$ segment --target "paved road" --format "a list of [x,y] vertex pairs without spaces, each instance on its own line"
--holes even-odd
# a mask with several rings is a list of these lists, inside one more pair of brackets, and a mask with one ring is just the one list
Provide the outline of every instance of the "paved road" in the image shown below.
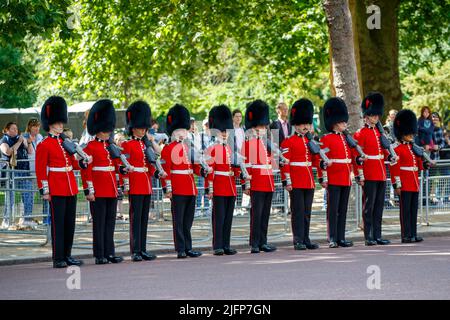
[[[252,254],[241,250],[238,255],[217,257],[208,254],[196,259],[177,260],[173,255],[162,256],[155,261],[135,263],[128,261],[118,265],[97,266],[93,264],[93,260],[86,261],[86,265],[81,268],[81,289],[68,290],[65,283],[69,276],[64,269],[50,269],[50,263],[8,266],[0,267],[0,299],[218,299],[450,299],[450,237],[439,238],[428,238],[425,242],[417,244],[403,244],[395,243],[389,246],[364,247],[362,243],[357,243],[355,247],[334,249],[325,248],[314,251],[300,252],[284,247],[273,253]],[[368,290],[367,285],[368,276],[367,268],[373,264],[380,268],[380,289]]]

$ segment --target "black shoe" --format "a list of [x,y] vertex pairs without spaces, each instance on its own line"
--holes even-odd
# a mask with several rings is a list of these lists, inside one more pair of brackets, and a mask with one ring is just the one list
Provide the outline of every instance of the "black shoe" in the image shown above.
[[83,265],[83,261],[81,260],[76,259],[70,256],[68,257],[66,257],[65,260],[68,266],[75,265],[75,266],[79,266]]
[[218,256],[222,256],[224,254],[224,250],[222,249],[215,249],[213,254]]
[[306,250],[307,248],[305,244],[301,243],[298,243],[294,244],[294,249],[297,250]]
[[259,247],[260,250],[266,252],[271,252],[276,251],[277,248],[273,246],[268,244],[265,244]]
[[329,243],[329,248],[338,248],[339,247],[337,243],[333,241]]
[[338,245],[341,247],[351,247],[353,246],[353,242],[352,241],[342,240],[340,241],[338,241]]
[[53,261],[53,268],[66,268],[68,266],[66,262],[67,261]]
[[423,238],[418,236],[411,238],[411,241],[414,242],[422,242],[423,240]]
[[95,264],[99,265],[104,264],[108,264],[109,262],[109,260],[105,258],[95,258]]
[[235,249],[231,248],[224,248],[224,254],[227,255],[233,255],[237,254],[237,251]]
[[368,246],[372,246],[377,245],[377,241],[369,239],[365,241],[365,245]]
[[178,252],[177,257],[178,259],[182,259],[187,258],[187,256],[185,252]]
[[401,243],[412,243],[412,239],[410,238],[402,238]]
[[315,243],[306,243],[306,245],[307,249],[312,250],[318,249],[319,248],[319,244]]
[[124,260],[123,257],[119,256],[109,256],[106,258],[109,262],[114,263],[119,263],[123,261]]
[[202,252],[198,251],[191,250],[187,250],[186,253],[187,256],[190,257],[194,257],[192,258],[199,257],[202,255]]
[[157,256],[151,253],[144,251],[141,252],[142,259],[148,261],[154,260],[158,257]]
[[251,249],[251,253],[260,253],[260,251],[259,247],[252,247]]
[[131,260],[135,262],[139,262],[143,260],[143,259],[141,255],[137,253],[134,253],[133,255],[132,253]]
[[382,245],[389,245],[391,242],[389,240],[380,238],[381,239],[376,239],[377,244]]

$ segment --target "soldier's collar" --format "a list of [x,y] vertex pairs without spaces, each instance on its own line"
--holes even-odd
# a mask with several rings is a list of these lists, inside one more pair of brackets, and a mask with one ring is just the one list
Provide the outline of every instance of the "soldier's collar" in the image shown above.
[[334,131],[333,129],[332,133],[335,134],[342,135],[343,133],[338,131]]
[[143,138],[139,138],[134,136],[131,137],[133,141],[134,140],[140,141],[144,139]]
[[369,125],[371,124],[365,123],[364,126],[370,129],[375,129],[375,125],[373,126]]
[[59,135],[55,135],[49,132],[48,135],[51,139],[52,138],[56,139],[60,137]]
[[296,131],[295,130],[295,135],[299,136],[297,137],[303,137],[301,138],[305,137],[306,134],[300,133]]
[[108,140],[104,140],[97,137],[95,137],[95,140],[99,142],[103,142],[102,143],[109,141]]

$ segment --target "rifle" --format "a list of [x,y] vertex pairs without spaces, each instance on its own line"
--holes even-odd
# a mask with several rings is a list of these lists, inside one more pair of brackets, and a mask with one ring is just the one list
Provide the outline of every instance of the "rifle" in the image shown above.
[[329,150],[330,149],[321,149],[319,144],[316,140],[315,141],[311,132],[306,133],[306,135],[309,140],[307,144],[308,148],[313,155],[319,154],[320,157],[323,161],[325,166],[327,166],[330,162],[330,161],[326,154]]
[[413,142],[412,143],[412,150],[415,155],[421,158],[425,161],[429,162],[431,164],[435,164],[435,161],[432,160],[428,154],[429,153],[426,153],[424,149]]
[[112,134],[108,140],[109,144],[107,148],[106,148],[108,151],[112,159],[116,159],[119,158],[126,169],[129,170],[131,169],[131,165],[130,164],[127,160],[126,156],[123,154],[121,152],[122,149],[114,143],[114,141],[112,136]]
[[344,130],[343,134],[345,135],[346,139],[347,142],[350,148],[356,149],[359,155],[357,161],[357,162],[361,162],[358,164],[361,164],[363,160],[367,158],[367,156],[363,151],[356,141],[351,135],[348,130]]
[[184,141],[187,141],[188,146],[189,150],[191,163],[198,163],[201,167],[203,170],[205,174],[209,172],[211,170],[209,166],[205,161],[203,151],[198,150],[198,149],[195,145],[194,141],[190,139],[184,139]]
[[376,124],[376,126],[381,134],[380,139],[381,146],[385,149],[389,151],[389,160],[391,163],[393,159],[397,158],[397,155],[393,147],[393,146],[389,140],[380,121],[379,120]]
[[277,158],[279,158],[280,164],[281,165],[288,164],[289,162],[289,160],[284,157],[281,152],[279,148],[276,144],[272,142],[270,138],[267,138],[267,149],[269,153],[272,152],[274,153]]
[[85,153],[81,147],[70,139],[63,133],[61,133],[60,136],[63,140],[62,147],[71,155],[77,154],[86,165],[87,165],[89,156]]
[[145,152],[145,156],[149,164],[154,165],[158,171],[158,175],[161,177],[165,175],[166,175],[161,163],[160,160],[159,156],[154,149],[152,142],[148,139],[147,134],[145,134],[142,140],[143,141],[145,146],[146,146]]

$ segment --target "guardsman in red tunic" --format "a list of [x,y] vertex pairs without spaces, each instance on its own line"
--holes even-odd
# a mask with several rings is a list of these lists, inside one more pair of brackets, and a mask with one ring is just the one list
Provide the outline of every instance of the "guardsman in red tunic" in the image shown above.
[[320,164],[320,157],[316,154],[312,154],[308,146],[309,140],[307,135],[311,130],[311,125],[313,121],[313,105],[311,101],[307,99],[300,99],[293,104],[290,114],[290,123],[295,129],[295,133],[291,136],[283,141],[281,145],[283,156],[289,160],[289,163],[281,167],[282,179],[283,184],[290,195],[291,202],[290,205],[294,250],[317,249],[319,245],[311,242],[309,236],[310,223],[315,184],[312,166],[318,168]]
[[93,251],[96,264],[121,263],[123,258],[115,255],[114,240],[114,235],[117,207],[118,188],[116,175],[119,171],[119,164],[116,159],[112,158],[108,150],[110,143],[110,135],[113,134],[116,122],[115,112],[113,102],[107,99],[103,99],[96,102],[92,107],[89,113],[87,121],[87,128],[88,132],[91,136],[95,136],[94,140],[90,141],[84,149],[85,153],[93,157],[93,161],[86,170],[81,170],[84,191],[86,198],[90,203],[90,210],[93,220]]
[[[381,133],[376,126],[383,114],[384,104],[383,96],[379,92],[374,92],[368,94],[363,100],[361,106],[365,121],[365,125],[354,134],[355,139],[361,147],[367,156],[362,165],[354,164],[354,173],[358,184],[362,186],[363,190],[363,214],[365,246],[380,245],[386,245],[391,242],[381,238],[382,230],[382,216],[383,212],[387,177],[386,171],[385,160],[389,158],[389,154],[386,149],[383,149],[381,142]],[[394,162],[398,159],[390,159]],[[355,152],[353,156],[358,156]]]
[[414,137],[418,132],[416,115],[410,110],[404,109],[398,112],[394,121],[394,133],[400,144],[395,149],[396,154],[398,155],[399,159],[395,165],[391,166],[391,179],[395,192],[400,198],[400,213],[401,233],[402,243],[420,242],[424,239],[417,235],[417,220],[420,182],[419,184],[419,171],[429,167],[430,163],[422,161],[420,157],[414,153],[413,145],[414,143]]
[[352,182],[351,178],[352,168],[352,152],[343,133],[346,130],[349,117],[346,104],[342,99],[334,97],[327,100],[324,105],[323,110],[324,121],[326,129],[329,133],[321,137],[322,149],[329,149],[327,156],[331,160],[325,170],[319,170],[319,181],[323,187],[327,189],[327,211],[328,239],[330,248],[345,247],[351,247],[354,243],[345,240],[345,231],[348,203]]
[[205,176],[208,174],[193,159],[194,151],[186,142],[188,130],[190,127],[190,115],[188,110],[182,105],[177,104],[169,110],[166,121],[166,126],[168,134],[171,138],[171,142],[163,148],[161,155],[161,161],[163,168],[167,175],[162,181],[163,190],[166,196],[171,199],[171,206],[173,226],[173,233],[175,248],[178,258],[195,257],[199,257],[203,253],[192,249],[192,243],[191,230],[194,218],[196,197],[198,192],[196,187],[194,174]]
[[250,187],[245,189],[244,193],[251,196],[251,214],[250,237],[251,253],[259,253],[260,251],[271,252],[276,250],[276,247],[267,243],[267,234],[273,194],[275,190],[273,168],[272,169],[273,160],[272,153],[267,147],[265,141],[267,138],[267,127],[269,124],[269,106],[263,100],[255,100],[247,106],[245,117],[245,124],[246,130],[250,130],[251,134],[247,133],[247,137],[241,150],[241,152],[245,160],[245,165],[250,176],[251,176]]
[[157,256],[147,251],[147,234],[152,188],[151,178],[155,170],[146,157],[145,152],[146,148],[143,140],[148,130],[151,126],[151,111],[149,105],[143,101],[136,101],[131,104],[126,111],[126,121],[128,133],[132,138],[122,143],[123,153],[129,156],[128,161],[132,168],[128,174],[122,175],[124,190],[129,196],[130,242],[131,259],[136,262],[144,260],[155,260]]
[[63,146],[63,140],[60,136],[63,131],[63,124],[67,123],[68,119],[66,101],[61,97],[53,96],[45,101],[41,111],[41,120],[44,130],[48,132],[48,137],[39,144],[36,151],[36,174],[38,187],[43,199],[50,202],[51,214],[52,221],[51,226],[53,268],[63,268],[69,265],[81,265],[83,261],[72,258],[71,253],[75,228],[76,208],[76,198],[78,191],[77,183],[74,175],[73,170],[79,170],[80,166],[74,155],[70,155]]
[[232,150],[228,143],[228,135],[227,130],[233,130],[233,125],[231,111],[226,105],[219,105],[210,110],[209,115],[209,128],[216,141],[206,151],[206,156],[208,159],[208,165],[212,168],[213,172],[207,175],[207,179],[208,197],[213,199],[212,226],[213,224],[213,245],[214,255],[233,255],[238,252],[230,246],[230,240],[233,214],[237,195],[236,182],[236,177],[240,175],[240,168],[232,166]]

